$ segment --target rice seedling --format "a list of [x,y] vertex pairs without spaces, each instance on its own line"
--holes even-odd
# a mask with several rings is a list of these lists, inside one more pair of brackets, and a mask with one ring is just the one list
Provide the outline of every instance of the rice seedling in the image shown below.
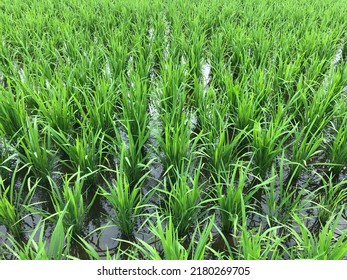
[[[120,27],[118,33],[115,29],[114,35],[110,37],[104,35],[104,39],[107,40],[108,51],[106,52],[108,60],[110,71],[110,79],[117,79],[122,76],[121,74],[125,72],[127,65],[128,54],[129,50],[128,49],[129,47],[127,43],[128,37],[124,34],[123,30],[125,30],[127,25],[126,21],[122,22],[119,22]],[[115,19],[110,19],[113,20]]]
[[[4,225],[16,235],[20,235],[20,227],[19,222],[20,224],[21,219],[19,215],[16,211],[14,207],[10,202],[7,197],[7,194],[10,188],[6,188],[8,189],[2,190],[0,204],[0,223]],[[2,185],[3,187],[3,183],[1,181]]]
[[254,125],[254,121],[258,119],[259,109],[259,105],[258,101],[252,93],[246,92],[246,94],[241,94],[242,88],[237,84],[233,86],[233,88],[228,95],[228,98],[231,104],[236,104],[235,106],[231,107],[232,111],[231,112],[231,117],[233,121],[235,128],[241,131],[246,129],[250,132]]
[[[63,180],[61,188],[57,184],[50,176],[48,179],[50,184],[51,192],[51,201],[54,209],[56,213],[60,213],[64,211],[64,218],[62,221],[65,230],[70,230],[72,234],[79,234],[83,233],[83,227],[87,217],[88,213],[93,205],[95,198],[96,200],[97,192],[91,199],[86,197],[85,182],[88,176],[93,175],[89,173],[82,176],[80,171],[78,169],[78,172],[69,177],[66,174]],[[52,216],[52,218],[60,218],[60,214],[58,217]]]
[[259,184],[251,188],[249,180],[250,165],[249,164],[245,166],[242,162],[238,162],[235,164],[230,166],[230,169],[226,169],[217,174],[215,178],[213,178],[214,182],[215,194],[218,211],[219,210],[221,218],[221,231],[224,233],[230,233],[234,228],[235,223],[243,221],[245,211],[250,210],[253,196],[259,189],[263,187],[263,184]]
[[[99,131],[107,135],[114,136],[114,131],[113,131],[116,107],[118,100],[118,96],[114,93],[115,87],[113,83],[110,83],[102,79],[96,86],[95,92],[81,91],[80,94],[74,96],[74,103],[78,109],[77,113],[78,112],[81,116],[82,121],[83,125],[91,128],[97,135]],[[67,131],[59,127],[62,131],[67,132]],[[83,101],[79,100],[76,98],[82,98]],[[65,105],[68,102],[64,102]],[[67,120],[66,116],[64,120]],[[86,109],[82,108],[85,107]]]
[[329,142],[325,144],[325,152],[331,163],[330,169],[331,173],[337,176],[347,164],[346,157],[347,159],[347,122],[345,119],[338,128],[333,127],[334,131],[333,133],[335,134]]
[[197,17],[190,22],[189,33],[190,31],[189,38],[190,40],[186,42],[187,46],[186,48],[187,49],[187,69],[189,69],[187,80],[188,89],[189,91],[189,86],[193,86],[194,82],[194,76],[201,80],[202,74],[202,65],[204,52],[205,38],[206,36],[204,32],[204,26],[199,22]]
[[279,236],[277,232],[281,227],[271,227],[263,232],[262,226],[257,229],[249,231],[244,225],[240,230],[240,235],[236,235],[236,239],[239,243],[239,247],[238,252],[236,259],[247,260],[270,260],[283,259],[286,249],[283,245],[288,236]]
[[5,137],[9,140],[12,140],[15,145],[16,141],[20,136],[21,131],[26,119],[27,113],[25,109],[24,100],[20,95],[18,96],[14,95],[11,91],[6,91],[3,89],[1,89],[0,100],[1,105],[0,108],[0,129],[1,135]]
[[104,157],[106,152],[105,147],[104,138],[104,134],[101,130],[96,133],[94,133],[93,129],[87,126],[82,128],[81,134],[74,137],[67,134],[62,131],[61,130],[57,131],[52,128],[49,129],[49,133],[51,133],[53,139],[63,153],[67,156],[66,160],[60,161],[75,174],[79,170],[83,175],[86,174],[91,173],[95,174],[94,171],[98,170],[104,161]]
[[270,122],[269,124],[257,122],[254,123],[253,132],[253,143],[252,141],[253,155],[252,160],[255,166],[254,171],[256,175],[264,179],[272,164],[274,160],[279,154],[282,151],[284,143],[289,136],[287,130],[288,122],[287,120],[283,122]]
[[55,155],[53,150],[52,152],[51,136],[50,138],[49,128],[44,130],[40,128],[42,125],[36,117],[32,120],[27,119],[24,128],[23,133],[23,137],[19,141],[19,145],[18,149],[19,155],[24,164],[32,165],[35,173],[40,177],[44,178],[52,173],[54,167]]
[[193,158],[196,153],[198,153],[197,148],[199,139],[201,138],[201,134],[197,136],[193,137],[189,127],[188,128],[186,122],[190,121],[189,120],[185,113],[182,113],[181,121],[170,123],[170,121],[166,119],[163,129],[163,135],[158,135],[159,149],[158,153],[161,159],[161,161],[164,167],[164,170],[169,171],[169,176],[174,176],[176,175],[171,173],[171,169],[175,174],[174,170],[180,170],[181,166],[190,158]]
[[41,80],[40,91],[30,90],[29,88],[30,96],[35,102],[37,108],[37,112],[49,125],[49,126],[56,130],[60,130],[66,133],[70,133],[76,121],[74,115],[73,100],[73,96],[70,96],[67,88],[62,85],[62,81],[58,79],[54,84],[49,84],[46,79],[46,84]]
[[101,195],[106,198],[111,205],[115,216],[110,217],[111,221],[118,227],[124,237],[128,238],[132,236],[141,217],[145,211],[146,203],[150,197],[143,196],[141,189],[143,182],[146,177],[146,173],[143,177],[141,177],[135,186],[130,186],[130,184],[127,175],[124,171],[123,166],[125,164],[124,157],[119,166],[116,169],[114,182],[105,181],[107,188],[100,186],[99,189]]
[[69,255],[69,250],[71,243],[71,235],[69,230],[65,233],[63,223],[64,213],[59,213],[59,217],[55,226],[51,237],[49,241],[45,238],[45,230],[46,220],[40,221],[33,230],[28,239],[24,241],[17,241],[11,234],[8,239],[10,244],[5,244],[6,248],[12,253],[13,258],[20,260],[55,260],[72,259]]
[[308,125],[313,126],[314,131],[318,130],[327,125],[331,119],[333,115],[334,106],[335,104],[335,99],[339,96],[335,92],[335,90],[329,90],[326,94],[324,88],[320,88],[313,96],[312,101],[308,103],[309,98],[303,99],[305,103],[305,109],[304,111],[306,115],[302,116],[304,125]]
[[225,65],[228,60],[228,56],[230,56],[230,54],[228,54],[227,47],[227,43],[226,45],[223,41],[224,37],[224,33],[218,32],[217,34],[217,31],[211,39],[210,44],[211,45],[210,50],[211,54],[210,55],[211,67],[213,79],[214,83],[218,86],[216,87],[219,88],[223,85],[223,81],[222,76]]
[[328,178],[323,178],[326,176],[321,176],[321,186],[315,190],[317,199],[317,222],[319,227],[323,226],[329,219],[334,212],[338,209],[343,206],[346,201],[347,196],[347,192],[345,186],[347,182],[346,180],[342,180],[338,183],[334,183],[334,178],[331,174]]
[[264,214],[268,217],[268,222],[282,225],[291,221],[291,213],[298,211],[302,211],[309,208],[310,200],[315,197],[315,192],[310,192],[308,188],[309,180],[304,184],[303,183],[300,187],[296,184],[297,180],[296,174],[297,170],[286,175],[285,169],[288,164],[285,163],[286,160],[283,153],[279,163],[279,169],[276,173],[274,166],[272,167],[270,179],[263,187],[264,188],[265,204]]
[[228,121],[226,116],[228,110],[228,106],[225,100],[218,101],[214,91],[210,89],[205,97],[206,101],[201,103],[197,111],[198,123],[197,125],[200,126],[201,132],[201,140],[203,148],[203,154],[206,155],[206,159],[208,164],[208,170],[213,173],[217,173],[224,170],[224,168],[229,166],[232,162],[247,155],[247,149],[244,144],[250,135],[247,129],[238,132],[233,123]]
[[[214,224],[214,216],[211,217],[202,231],[200,230],[198,226],[195,228],[192,240],[189,244],[188,248],[184,247],[176,229],[172,221],[172,216],[168,216],[168,220],[165,224],[165,218],[163,221],[161,216],[156,211],[156,225],[150,222],[150,229],[154,236],[158,239],[161,250],[159,250],[139,238],[139,243],[130,242],[143,256],[146,259],[155,260],[159,260],[163,259],[168,260],[186,260],[190,259],[195,260],[203,260],[205,256],[205,252],[208,248],[208,244],[212,228]],[[194,241],[196,237],[198,241]]]
[[[116,157],[125,158],[123,168],[126,173],[131,185],[136,184],[142,176],[145,169],[144,167],[148,162],[148,151],[146,151],[146,144],[149,138],[150,132],[148,125],[149,120],[148,111],[147,90],[146,82],[138,76],[135,76],[132,81],[133,85],[129,90],[126,86],[126,81],[123,81],[122,86],[122,113],[123,117],[119,121],[121,126],[118,131],[116,126],[116,138],[111,142],[115,147],[116,153]],[[126,138],[122,134],[123,130],[125,133]]]
[[291,173],[297,177],[299,176],[301,171],[307,167],[309,160],[316,154],[320,152],[319,148],[320,148],[322,143],[324,139],[322,135],[322,127],[319,127],[319,129],[314,129],[314,121],[308,126],[306,126],[300,130],[296,127],[294,133],[295,138],[292,144],[291,157]]
[[296,243],[290,254],[295,254],[295,258],[302,259],[334,260],[340,260],[345,258],[347,249],[346,244],[346,237],[347,231],[338,229],[338,224],[342,214],[343,208],[335,215],[331,215],[330,218],[317,235],[307,228],[304,221],[305,217],[300,217],[293,213],[293,218],[297,224],[299,232],[295,231],[295,229],[290,228],[291,233]]
[[[179,170],[175,170],[176,176],[167,180],[164,179],[164,189],[158,189],[158,191],[164,195],[163,204],[163,212],[165,216],[172,217],[172,222],[176,229],[179,236],[180,237],[187,235],[192,227],[198,219],[204,215],[203,206],[211,201],[206,198],[203,192],[204,187],[200,180],[202,164],[200,163],[195,169],[193,175],[189,175],[189,170],[185,169],[185,165],[182,164],[182,168]],[[188,169],[191,164],[188,163]]]
[[21,170],[17,164],[10,179],[4,179],[0,174],[0,224],[6,226],[7,230],[11,233],[16,237],[21,236],[22,232],[22,223],[24,218],[27,214],[28,210],[27,208],[30,208],[31,202],[36,188],[38,184],[38,181],[35,181],[26,174],[20,183],[19,188],[17,187],[18,181],[17,183],[18,175]]

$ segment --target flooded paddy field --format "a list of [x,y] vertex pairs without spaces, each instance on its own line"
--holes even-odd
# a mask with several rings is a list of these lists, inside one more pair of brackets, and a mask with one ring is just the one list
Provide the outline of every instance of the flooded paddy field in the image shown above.
[[347,259],[347,253],[347,47],[347,7],[345,1],[264,0],[158,1],[36,1],[5,1],[0,2],[0,259],[313,259]]

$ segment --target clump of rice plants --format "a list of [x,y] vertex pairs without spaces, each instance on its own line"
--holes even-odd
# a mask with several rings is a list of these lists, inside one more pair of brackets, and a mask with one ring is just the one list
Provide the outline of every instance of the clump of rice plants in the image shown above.
[[7,192],[8,194],[9,189],[4,189],[6,190],[2,190],[0,204],[0,223],[4,225],[9,228],[9,230],[13,232],[16,236],[20,235],[20,224],[21,218],[16,211],[14,207],[11,203],[7,197]]
[[319,207],[317,210],[317,219],[316,224],[320,227],[324,226],[334,212],[341,207],[343,207],[346,201],[347,197],[347,191],[345,187],[347,180],[345,179],[337,183],[334,182],[334,177],[332,174],[327,178],[323,178],[326,176],[322,176],[321,186],[315,190],[316,196],[318,199],[317,203]]
[[[65,166],[73,173],[80,171],[83,175],[93,173],[99,169],[105,160],[105,148],[104,135],[102,131],[98,131],[97,133],[94,133],[93,129],[89,127],[82,127],[81,134],[74,135],[74,137],[65,133],[61,130],[57,131],[53,129],[50,129],[50,133],[52,134],[52,138],[57,145],[63,153],[63,158],[60,162]],[[68,157],[65,160],[64,157]],[[92,179],[92,177],[88,179]]]
[[[299,228],[298,232],[292,228],[290,229],[296,243],[290,252],[292,258],[305,259],[332,260],[339,260],[344,259],[347,251],[346,242],[347,242],[346,237],[347,233],[346,229],[341,231],[338,227],[339,217],[341,217],[343,209],[341,209],[336,215],[332,215],[326,223],[318,233],[313,232],[306,226],[304,221],[305,217],[301,217],[293,213],[293,217]],[[334,234],[338,231],[338,235]]]
[[[9,237],[9,244],[5,244],[8,251],[12,253],[14,259],[23,260],[58,260],[69,259],[73,258],[69,256],[69,252],[71,243],[71,239],[70,230],[67,230],[66,235],[65,233],[63,224],[64,212],[58,213],[59,217],[55,226],[51,237],[49,241],[45,238],[46,221],[44,220],[39,222],[33,230],[29,237],[27,241],[17,241],[15,237],[11,235]],[[35,237],[38,235],[38,238]]]
[[[87,217],[88,213],[93,205],[95,199],[97,194],[88,200],[86,193],[87,192],[85,183],[88,176],[93,174],[86,174],[82,176],[80,171],[79,171],[71,176],[65,175],[62,184],[62,188],[60,188],[54,180],[50,176],[48,179],[50,184],[51,192],[51,202],[56,213],[64,212],[64,218],[62,222],[66,230],[69,229],[74,234],[79,234],[83,233],[83,227]],[[58,217],[52,216],[52,218],[58,218],[61,216],[59,214]]]
[[1,104],[0,109],[0,129],[1,135],[16,144],[17,139],[21,136],[21,132],[23,124],[24,124],[27,117],[27,112],[25,109],[25,103],[24,98],[20,95],[15,95],[10,91],[6,91],[1,88],[0,101]]
[[17,180],[19,176],[20,169],[17,164],[14,170],[11,179],[4,179],[0,174],[0,224],[4,225],[7,229],[13,236],[17,237],[21,236],[22,232],[22,228],[23,220],[29,211],[27,208],[29,208],[31,204],[33,196],[35,192],[35,188],[37,187],[38,181],[35,181],[26,174],[20,183],[19,188],[17,185]]
[[299,209],[303,209],[308,208],[311,200],[316,194],[308,189],[309,181],[298,187],[297,180],[297,170],[299,167],[292,172],[286,174],[286,170],[291,170],[291,162],[287,162],[283,152],[279,164],[279,168],[277,171],[273,166],[271,170],[271,177],[267,180],[260,183],[264,189],[265,203],[264,208],[264,215],[266,215],[270,224],[279,225],[285,224],[292,221],[291,213],[295,212]]
[[230,166],[230,170],[226,170],[223,172],[218,173],[214,179],[215,183],[214,182],[215,187],[217,208],[220,212],[221,218],[221,231],[225,233],[230,233],[234,228],[235,223],[241,222],[246,212],[246,208],[250,206],[251,199],[259,187],[250,189],[250,184],[248,176],[250,169],[249,165],[245,166],[241,163],[239,163]]
[[[200,163],[196,168],[193,174],[191,176],[183,163],[180,170],[176,170],[176,177],[168,177],[167,180],[164,180],[163,189],[158,188],[158,192],[162,193],[163,199],[162,205],[162,210],[165,216],[172,217],[172,222],[176,229],[179,236],[182,237],[188,234],[194,225],[204,214],[204,205],[209,202],[206,192],[204,194],[204,185],[200,180],[202,164]],[[190,164],[187,164],[189,169]]]
[[277,227],[271,227],[267,230],[263,230],[261,226],[257,229],[256,228],[250,231],[244,225],[240,230],[240,235],[236,235],[236,239],[239,243],[239,247],[236,259],[243,260],[270,260],[283,259],[286,251],[284,244],[287,237],[285,236],[278,236],[277,231],[281,228]]
[[248,152],[246,144],[250,135],[247,129],[239,131],[236,128],[232,119],[228,119],[228,112],[229,106],[224,97],[220,101],[216,93],[213,89],[209,89],[202,101],[199,101],[199,107],[196,112],[198,120],[197,121],[197,125],[201,131],[201,140],[203,149],[203,153],[206,157],[205,159],[207,164],[206,168],[211,174],[221,172],[236,160],[247,156]]
[[185,113],[182,113],[182,119],[179,121],[173,123],[172,124],[168,118],[163,129],[163,135],[159,136],[158,140],[159,142],[160,155],[161,161],[164,167],[164,170],[168,172],[168,176],[174,176],[175,170],[180,170],[182,165],[196,154],[198,153],[197,148],[198,142],[201,136],[192,137],[192,133],[186,123],[189,121]]
[[134,78],[131,80],[132,86],[128,88],[127,85],[126,80],[123,80],[121,86],[121,96],[122,100],[121,104],[122,116],[115,124],[116,126],[119,122],[119,127],[115,126],[116,135],[115,139],[111,139],[112,150],[117,158],[121,158],[121,161],[124,163],[122,167],[123,171],[126,172],[130,185],[135,185],[147,170],[143,167],[149,164],[149,152],[146,145],[149,138],[150,132],[148,125],[149,120],[148,111],[148,100],[147,91],[149,90],[147,87],[146,80],[142,79],[134,74]]
[[[84,91],[84,90],[73,96],[74,103],[77,108],[78,115],[80,115],[81,120],[81,126],[87,126],[97,134],[99,133],[99,131],[106,135],[113,137],[114,135],[114,122],[116,115],[116,106],[118,102],[118,94],[115,94],[116,89],[113,83],[108,82],[104,80],[98,81],[98,83],[94,92]],[[71,123],[74,123],[69,120],[65,127]],[[58,127],[63,131],[68,133],[70,132]]]
[[329,169],[333,175],[338,176],[342,170],[347,164],[347,122],[345,119],[339,126],[338,128],[334,128],[334,135],[331,140],[325,146],[325,150],[326,154],[330,161],[331,165]]
[[291,145],[291,174],[295,175],[295,177],[298,177],[302,171],[306,168],[310,159],[316,154],[320,152],[319,148],[320,148],[323,141],[322,130],[322,126],[318,129],[313,129],[313,121],[311,124],[300,129],[296,126],[294,133],[294,139]]
[[142,193],[141,187],[146,177],[146,173],[136,184],[137,185],[131,186],[127,175],[124,171],[125,158],[122,156],[119,167],[116,168],[114,182],[105,181],[106,187],[99,186],[100,194],[111,204],[114,215],[109,217],[114,224],[118,227],[122,235],[129,238],[129,237],[133,236],[135,230],[138,225],[141,216],[145,214],[146,201],[150,198],[149,196],[145,197]]
[[74,116],[73,99],[74,101],[73,95],[70,96],[67,88],[63,86],[61,80],[57,80],[54,84],[46,84],[43,90],[47,94],[43,94],[32,90],[32,97],[37,104],[38,112],[42,118],[48,122],[49,126],[56,130],[60,130],[66,133],[70,133],[76,121]]
[[23,135],[19,141],[19,145],[18,149],[19,155],[24,164],[32,165],[34,172],[40,177],[44,178],[52,173],[55,162],[55,154],[52,148],[51,137],[48,128],[44,130],[40,128],[42,125],[36,117],[32,120],[27,119],[23,131]]
[[156,260],[186,260],[190,259],[195,260],[203,260],[206,252],[209,248],[208,246],[210,234],[214,223],[214,216],[211,217],[202,231],[199,229],[199,225],[196,226],[190,242],[188,248],[185,248],[183,244],[184,240],[180,238],[178,233],[172,221],[172,216],[168,216],[168,221],[165,221],[156,211],[156,224],[150,223],[150,230],[157,239],[158,237],[160,249],[154,247],[140,239],[139,238],[139,243],[131,243],[139,253],[143,255],[145,259]]
[[252,160],[254,163],[254,171],[256,175],[264,179],[273,163],[274,160],[279,154],[283,148],[284,143],[287,139],[289,137],[287,129],[288,121],[282,122],[278,122],[274,120],[268,124],[257,122],[254,123],[253,132],[252,146],[253,150],[253,155]]

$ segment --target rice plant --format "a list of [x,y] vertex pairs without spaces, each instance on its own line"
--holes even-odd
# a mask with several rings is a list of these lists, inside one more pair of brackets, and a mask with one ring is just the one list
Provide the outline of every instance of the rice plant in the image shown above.
[[266,123],[262,124],[259,122],[254,122],[253,135],[253,140],[252,144],[253,150],[253,156],[252,160],[255,165],[254,173],[264,179],[272,164],[274,160],[279,154],[282,149],[285,142],[289,136],[287,130],[288,120],[283,123],[272,122],[268,124],[268,128]]
[[261,184],[250,189],[250,184],[248,176],[250,169],[249,165],[245,166],[240,162],[231,166],[230,170],[226,170],[217,174],[214,180],[215,187],[217,208],[219,210],[221,218],[221,231],[225,233],[231,232],[234,228],[235,223],[242,222],[245,212],[248,211],[251,206],[253,196],[262,186]]
[[38,111],[42,118],[48,122],[49,126],[56,130],[60,130],[66,133],[69,133],[75,124],[76,121],[74,115],[73,100],[73,96],[74,95],[70,96],[66,87],[62,86],[62,80],[57,80],[56,84],[50,85],[52,84],[45,85],[44,91],[48,93],[44,94],[34,91],[32,91],[32,97],[35,101],[37,103]]
[[347,139],[347,122],[344,120],[338,128],[334,128],[334,135],[331,140],[326,144],[325,145],[325,151],[331,163],[330,170],[335,176],[339,176],[338,175],[347,164],[346,160],[347,156],[347,147],[346,143]]
[[149,196],[145,197],[142,193],[141,187],[146,176],[145,175],[139,180],[135,186],[130,186],[129,180],[126,173],[124,172],[123,165],[126,164],[125,161],[121,161],[120,166],[116,168],[114,182],[105,181],[106,187],[99,186],[100,194],[111,204],[114,216],[110,216],[111,221],[119,228],[123,236],[128,237],[132,236],[139,222],[141,216],[144,215],[146,205],[146,201],[150,198]]
[[197,111],[198,122],[196,126],[200,126],[201,132],[201,140],[203,148],[203,154],[205,154],[208,167],[207,169],[213,173],[217,173],[222,171],[239,158],[243,158],[248,155],[247,142],[250,137],[250,134],[247,129],[239,131],[235,128],[234,122],[227,119],[228,105],[224,98],[220,101],[213,90],[209,90],[204,99],[207,100],[199,103],[201,103]]
[[11,233],[16,237],[21,236],[22,232],[22,228],[23,220],[28,213],[30,207],[32,203],[32,199],[36,189],[38,182],[29,177],[27,172],[26,174],[18,186],[17,186],[19,174],[21,170],[17,164],[10,179],[5,179],[0,176],[0,224],[6,226],[7,230]]
[[[95,199],[97,194],[88,199],[87,194],[86,186],[85,182],[88,176],[93,174],[86,174],[82,176],[80,171],[77,172],[70,177],[69,178],[66,174],[63,180],[61,188],[50,176],[48,179],[50,184],[51,192],[51,201],[54,209],[56,213],[64,212],[64,219],[62,220],[65,230],[70,229],[71,233],[75,234],[79,234],[83,233],[83,227],[87,217],[88,213],[93,205]],[[60,216],[57,217],[53,216],[53,218],[59,218]]]
[[164,171],[169,171],[169,176],[176,176],[170,172],[173,170],[179,170],[184,162],[188,160],[197,152],[198,143],[200,135],[193,137],[189,127],[185,123],[189,121],[185,113],[182,113],[182,119],[172,124],[169,119],[166,119],[163,131],[164,135],[158,136],[159,148],[162,153],[163,154],[159,154],[164,167]]
[[143,167],[149,164],[148,148],[146,144],[149,138],[150,132],[148,125],[149,119],[147,110],[147,106],[148,101],[146,81],[137,76],[133,77],[133,85],[130,89],[126,87],[126,81],[123,80],[121,92],[122,100],[122,118],[119,120],[119,127],[116,126],[118,122],[115,125],[116,137],[110,141],[114,148],[112,149],[116,157],[124,163],[123,170],[127,175],[130,184],[133,185],[137,183],[147,170]]
[[51,138],[49,128],[42,130],[42,125],[36,117],[32,120],[26,119],[26,121],[23,132],[23,137],[19,140],[19,144],[18,151],[21,159],[25,164],[32,165],[34,171],[38,177],[46,178],[44,177],[51,175],[55,164],[55,153],[52,148]]
[[[114,94],[115,88],[114,84],[108,82],[102,79],[96,86],[95,92],[81,91],[80,93],[73,96],[74,104],[71,100],[71,106],[76,103],[77,110],[82,120],[82,125],[90,127],[97,135],[100,131],[110,136],[114,136],[114,132],[113,130],[116,113],[116,106],[119,98],[117,94]],[[64,119],[70,122],[61,127],[62,126],[57,127],[64,132],[70,132],[63,127],[68,127],[69,123],[74,123],[66,117]],[[66,100],[64,104],[68,103]],[[80,97],[82,101],[78,99]]]
[[9,244],[5,244],[6,248],[12,253],[14,259],[23,260],[61,260],[73,258],[69,256],[69,250],[71,243],[71,235],[69,234],[69,230],[65,233],[63,223],[64,213],[60,213],[59,217],[55,226],[51,237],[49,241],[46,239],[45,234],[46,225],[45,220],[39,222],[33,230],[28,239],[28,240],[22,242],[18,241],[11,234],[9,237]]
[[6,188],[8,189],[2,190],[0,204],[0,211],[1,215],[0,218],[0,223],[4,225],[16,235],[20,235],[20,224],[21,218],[16,211],[14,207],[11,203],[7,197],[7,194],[10,188]]
[[[159,241],[160,246],[163,250],[159,250],[142,240],[138,240],[140,243],[131,243],[144,257],[146,259],[155,260],[159,260],[163,259],[168,260],[186,260],[190,259],[195,260],[203,260],[206,252],[209,248],[208,246],[210,234],[214,223],[214,217],[211,217],[202,231],[197,226],[192,237],[192,241],[186,249],[182,243],[184,241],[179,236],[172,221],[172,216],[168,217],[169,221],[164,224],[165,220],[162,220],[157,211],[156,216],[156,225],[150,222],[150,229],[153,234]],[[194,241],[196,236],[199,241]]]
[[293,173],[286,174],[286,169],[290,163],[286,161],[283,153],[279,163],[279,170],[276,172],[274,167],[272,166],[271,175],[268,181],[263,185],[266,203],[265,204],[264,214],[268,217],[268,222],[272,225],[280,225],[285,224],[292,220],[291,213],[301,210],[308,209],[311,201],[316,195],[316,193],[309,191],[309,179],[306,183],[299,187],[297,184],[297,168]]
[[331,174],[328,178],[324,178],[322,175],[321,186],[315,190],[316,194],[318,207],[317,212],[317,223],[319,228],[325,224],[336,210],[343,206],[346,201],[347,197],[347,193],[345,187],[347,180],[342,180],[337,183],[334,182],[334,178]]
[[240,235],[235,237],[239,243],[239,247],[237,259],[246,260],[270,260],[283,259],[284,257],[285,248],[284,244],[287,237],[285,236],[279,236],[276,232],[280,229],[277,227],[272,227],[264,231],[260,227],[251,231],[247,230],[246,227],[242,227]]
[[20,136],[21,131],[27,117],[27,112],[25,109],[25,104],[24,99],[19,95],[18,97],[11,92],[5,91],[1,88],[0,101],[1,105],[0,110],[0,131],[3,136],[12,141],[16,144],[16,141]]
[[203,185],[200,181],[200,179],[202,164],[200,163],[196,168],[192,176],[184,168],[184,164],[182,169],[176,171],[176,177],[172,178],[168,178],[168,181],[164,180],[164,189],[157,189],[164,196],[163,203],[163,212],[165,216],[172,217],[172,222],[177,230],[178,235],[181,237],[187,235],[192,227],[204,214],[203,208],[209,201],[206,194],[203,190]]
[[[296,258],[303,259],[333,260],[340,260],[344,258],[346,254],[346,234],[347,234],[346,230],[339,230],[338,225],[343,209],[342,209],[335,215],[331,215],[330,219],[327,222],[322,228],[318,235],[312,232],[307,227],[304,222],[304,217],[300,217],[294,213],[293,217],[299,228],[299,233],[291,229],[294,239],[296,243],[296,247],[292,248],[292,254],[297,254]],[[340,233],[337,235],[334,233],[336,232]]]
[[314,121],[310,125],[305,127],[300,130],[297,128],[295,129],[294,134],[295,137],[292,143],[291,158],[291,173],[294,174],[294,171],[297,178],[300,175],[301,171],[305,169],[308,165],[309,161],[312,157],[320,152],[319,148],[320,148],[322,143],[324,139],[322,135],[322,126],[318,129],[313,129]]
[[92,128],[88,127],[83,127],[81,134],[74,137],[65,133],[62,131],[57,131],[51,128],[50,132],[54,141],[58,146],[63,153],[63,158],[67,156],[67,159],[63,159],[61,162],[74,173],[79,171],[84,174],[92,173],[100,168],[103,163],[105,159],[104,157],[106,152],[105,147],[104,139],[104,135],[101,130],[96,133],[93,132]]

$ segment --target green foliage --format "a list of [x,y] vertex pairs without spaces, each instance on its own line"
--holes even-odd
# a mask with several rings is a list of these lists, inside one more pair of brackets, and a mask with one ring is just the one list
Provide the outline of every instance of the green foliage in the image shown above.
[[130,184],[127,175],[124,171],[123,166],[125,162],[121,161],[119,168],[117,167],[115,171],[115,177],[114,182],[105,181],[107,188],[99,187],[101,195],[105,197],[112,207],[115,217],[110,217],[113,223],[117,225],[123,236],[128,237],[132,236],[141,216],[144,212],[144,209],[146,205],[146,201],[151,197],[149,196],[145,197],[142,195],[141,188],[146,175],[141,178],[135,186],[130,186]]
[[54,167],[55,154],[52,150],[51,137],[49,131],[49,127],[45,127],[45,130],[39,128],[43,125],[35,118],[32,120],[27,119],[25,124],[23,127],[23,137],[19,141],[19,153],[22,161],[26,164],[32,165],[37,176],[44,178],[47,176],[51,175],[52,171]]
[[27,172],[22,180],[18,186],[17,181],[19,176],[19,172],[22,171],[17,165],[14,170],[11,179],[4,179],[0,174],[0,224],[4,225],[10,233],[14,236],[18,238],[22,233],[22,226],[23,220],[29,210],[26,208],[30,208],[33,196],[35,192],[36,188],[38,184],[38,180],[33,180],[33,178],[29,177]]
[[330,170],[334,175],[338,175],[347,164],[347,122],[345,119],[339,126],[338,128],[333,127],[333,134],[331,137],[332,139],[325,145],[325,149],[327,156],[331,163]]
[[74,173],[80,171],[83,175],[97,171],[101,166],[104,161],[105,151],[104,135],[101,130],[96,133],[89,127],[83,127],[81,132],[82,133],[74,137],[70,135],[66,134],[62,131],[57,131],[53,129],[49,129],[53,139],[60,149],[67,157],[67,159],[60,162],[67,167]]
[[216,175],[215,182],[217,208],[220,212],[221,218],[221,229],[224,233],[232,231],[236,222],[241,222],[247,207],[251,205],[251,200],[254,194],[258,189],[258,187],[247,191],[248,180],[247,176],[249,172],[249,166],[243,166],[242,163],[238,163],[233,165],[230,170],[226,170]]
[[[65,176],[62,183],[62,188],[50,177],[48,177],[49,182],[51,187],[51,201],[54,209],[56,213],[64,212],[64,219],[62,220],[65,230],[70,229],[71,233],[75,234],[79,234],[82,232],[84,223],[96,197],[96,193],[88,203],[87,196],[86,198],[85,182],[88,176],[93,174],[87,174],[81,177],[81,172],[79,171],[70,177]],[[60,216],[56,217],[52,215],[52,218],[59,218]]]
[[[183,240],[179,238],[178,233],[172,221],[172,217],[168,216],[168,221],[164,225],[161,217],[156,212],[156,225],[149,221],[150,229],[153,234],[159,241],[162,248],[162,252],[159,251],[154,247],[139,238],[139,243],[131,243],[139,252],[143,254],[145,259],[156,260],[186,260],[190,259],[195,260],[203,260],[205,256],[205,252],[208,247],[209,238],[214,222],[214,216],[210,218],[206,225],[202,231],[197,227],[194,232],[188,248],[186,248],[182,245]],[[198,241],[194,241],[196,237]]]
[[[10,234],[9,238],[10,245],[5,245],[15,258],[19,260],[58,260],[69,259],[69,251],[71,243],[71,237],[69,229],[65,235],[63,223],[64,213],[58,213],[59,217],[55,226],[51,237],[48,243],[45,237],[45,220],[39,222],[33,230],[31,234],[26,242],[22,242],[18,241]],[[38,234],[38,238],[36,237]]]
[[180,238],[188,234],[190,230],[204,213],[203,209],[204,205],[210,202],[209,200],[203,192],[203,185],[200,180],[202,166],[200,163],[196,168],[193,175],[189,175],[188,171],[184,170],[184,165],[182,165],[181,171],[176,170],[176,176],[167,180],[164,180],[164,189],[158,189],[158,191],[164,195],[163,200],[163,213],[168,217],[172,217],[172,222],[176,229]]
[[[0,257],[22,259],[62,259],[84,257],[88,259],[133,259],[139,258],[162,259],[249,259],[346,258],[345,233],[338,225],[344,223],[345,213],[339,212],[346,204],[345,178],[347,151],[346,90],[347,80],[346,51],[347,1],[267,0],[238,0],[66,1],[1,0],[0,9],[0,234],[3,242],[0,246]],[[129,242],[114,241],[120,235]]]
[[[342,208],[337,215],[333,215],[322,228],[318,234],[316,234],[307,227],[304,222],[305,217],[301,217],[294,213],[293,212],[293,217],[299,228],[299,232],[297,232],[293,229],[290,229],[296,243],[295,250],[292,251],[293,256],[295,253],[295,258],[302,259],[336,260],[340,260],[344,258],[347,252],[346,241],[347,230],[342,231],[338,229],[338,223],[342,214],[343,210]],[[339,231],[338,235],[334,234]]]

